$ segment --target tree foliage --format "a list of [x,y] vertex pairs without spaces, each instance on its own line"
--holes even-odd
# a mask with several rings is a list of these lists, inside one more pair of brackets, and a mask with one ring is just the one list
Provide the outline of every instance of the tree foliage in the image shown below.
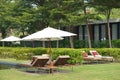
[[[91,22],[95,20],[103,19],[104,18],[100,16],[103,15],[109,18],[110,20],[110,18],[106,13],[108,10],[113,10],[112,14],[113,18],[115,17],[114,14],[117,15],[115,16],[120,15],[115,13],[113,9],[119,8],[120,7],[119,2],[120,4],[120,0],[0,0],[0,29],[3,39],[6,35],[6,34],[9,30],[10,29],[14,29],[20,33],[19,35],[23,35],[30,34],[39,30],[45,27],[50,26],[58,28],[64,26],[72,28],[72,27],[77,26],[83,24],[85,24],[87,18],[88,21],[86,22]],[[86,15],[85,13],[86,11]]]
[[109,41],[109,47],[112,48],[111,37],[111,32],[109,23],[111,12],[112,9],[115,8],[120,8],[120,7],[119,3],[120,5],[120,0],[91,0],[91,4],[96,5],[94,6],[98,8],[97,9],[101,12],[105,14],[107,23],[107,30],[108,34],[107,37]]

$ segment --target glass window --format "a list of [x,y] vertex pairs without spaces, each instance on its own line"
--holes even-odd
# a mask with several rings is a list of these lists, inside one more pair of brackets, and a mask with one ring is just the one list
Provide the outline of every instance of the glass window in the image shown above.
[[79,40],[83,40],[83,27],[81,25],[79,28]]
[[102,40],[106,40],[106,28],[105,24],[103,25],[101,25],[101,32],[98,32],[101,34],[100,39]]
[[112,40],[116,40],[117,38],[117,24],[112,24],[112,31],[111,29],[112,33]]
[[95,25],[94,28],[94,40],[99,40],[99,25]]

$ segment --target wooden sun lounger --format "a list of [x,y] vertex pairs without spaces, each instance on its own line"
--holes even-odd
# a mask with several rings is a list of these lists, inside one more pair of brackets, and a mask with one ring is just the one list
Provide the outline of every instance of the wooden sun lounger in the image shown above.
[[91,56],[92,54],[95,58],[99,58],[103,61],[114,61],[114,58],[111,56],[103,56],[99,54],[96,50],[90,50]]
[[49,57],[37,56],[39,57],[33,57],[32,61],[30,62],[32,63],[24,63],[20,64],[21,66],[26,67],[44,67],[48,61],[49,59]]
[[59,56],[53,63],[54,66],[63,66],[67,64],[68,64],[68,60],[70,59],[70,56],[66,55],[67,56]]

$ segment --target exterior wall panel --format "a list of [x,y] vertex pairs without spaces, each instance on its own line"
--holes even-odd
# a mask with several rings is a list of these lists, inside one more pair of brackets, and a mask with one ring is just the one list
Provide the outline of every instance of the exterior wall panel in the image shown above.
[[[90,34],[92,38],[91,40],[96,40],[94,41],[101,40],[107,40],[108,38],[106,23],[103,23],[99,24],[94,24],[90,25]],[[120,39],[120,22],[116,22],[114,23],[110,23],[111,32],[111,36],[112,40]],[[79,30],[79,34],[78,37],[79,35],[79,40],[88,40],[88,35],[87,30],[85,25],[81,25],[80,27],[79,25],[79,29],[78,32]]]

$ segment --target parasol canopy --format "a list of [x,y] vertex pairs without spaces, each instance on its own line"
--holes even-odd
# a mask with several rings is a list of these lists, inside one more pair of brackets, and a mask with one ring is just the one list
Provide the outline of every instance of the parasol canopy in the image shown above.
[[32,34],[21,39],[24,40],[36,40],[47,41],[52,40],[50,41],[55,40],[59,40],[64,39],[61,37],[71,36],[75,36],[76,34],[65,31],[59,30],[54,28],[49,27],[45,28],[42,30]]
[[2,41],[3,42],[3,46],[4,46],[4,42],[8,42],[20,41],[22,39],[14,36],[10,36],[5,38],[1,40],[0,41]]
[[19,38],[14,36],[10,36],[8,37],[3,39],[0,41],[7,42],[18,41],[22,40]]

